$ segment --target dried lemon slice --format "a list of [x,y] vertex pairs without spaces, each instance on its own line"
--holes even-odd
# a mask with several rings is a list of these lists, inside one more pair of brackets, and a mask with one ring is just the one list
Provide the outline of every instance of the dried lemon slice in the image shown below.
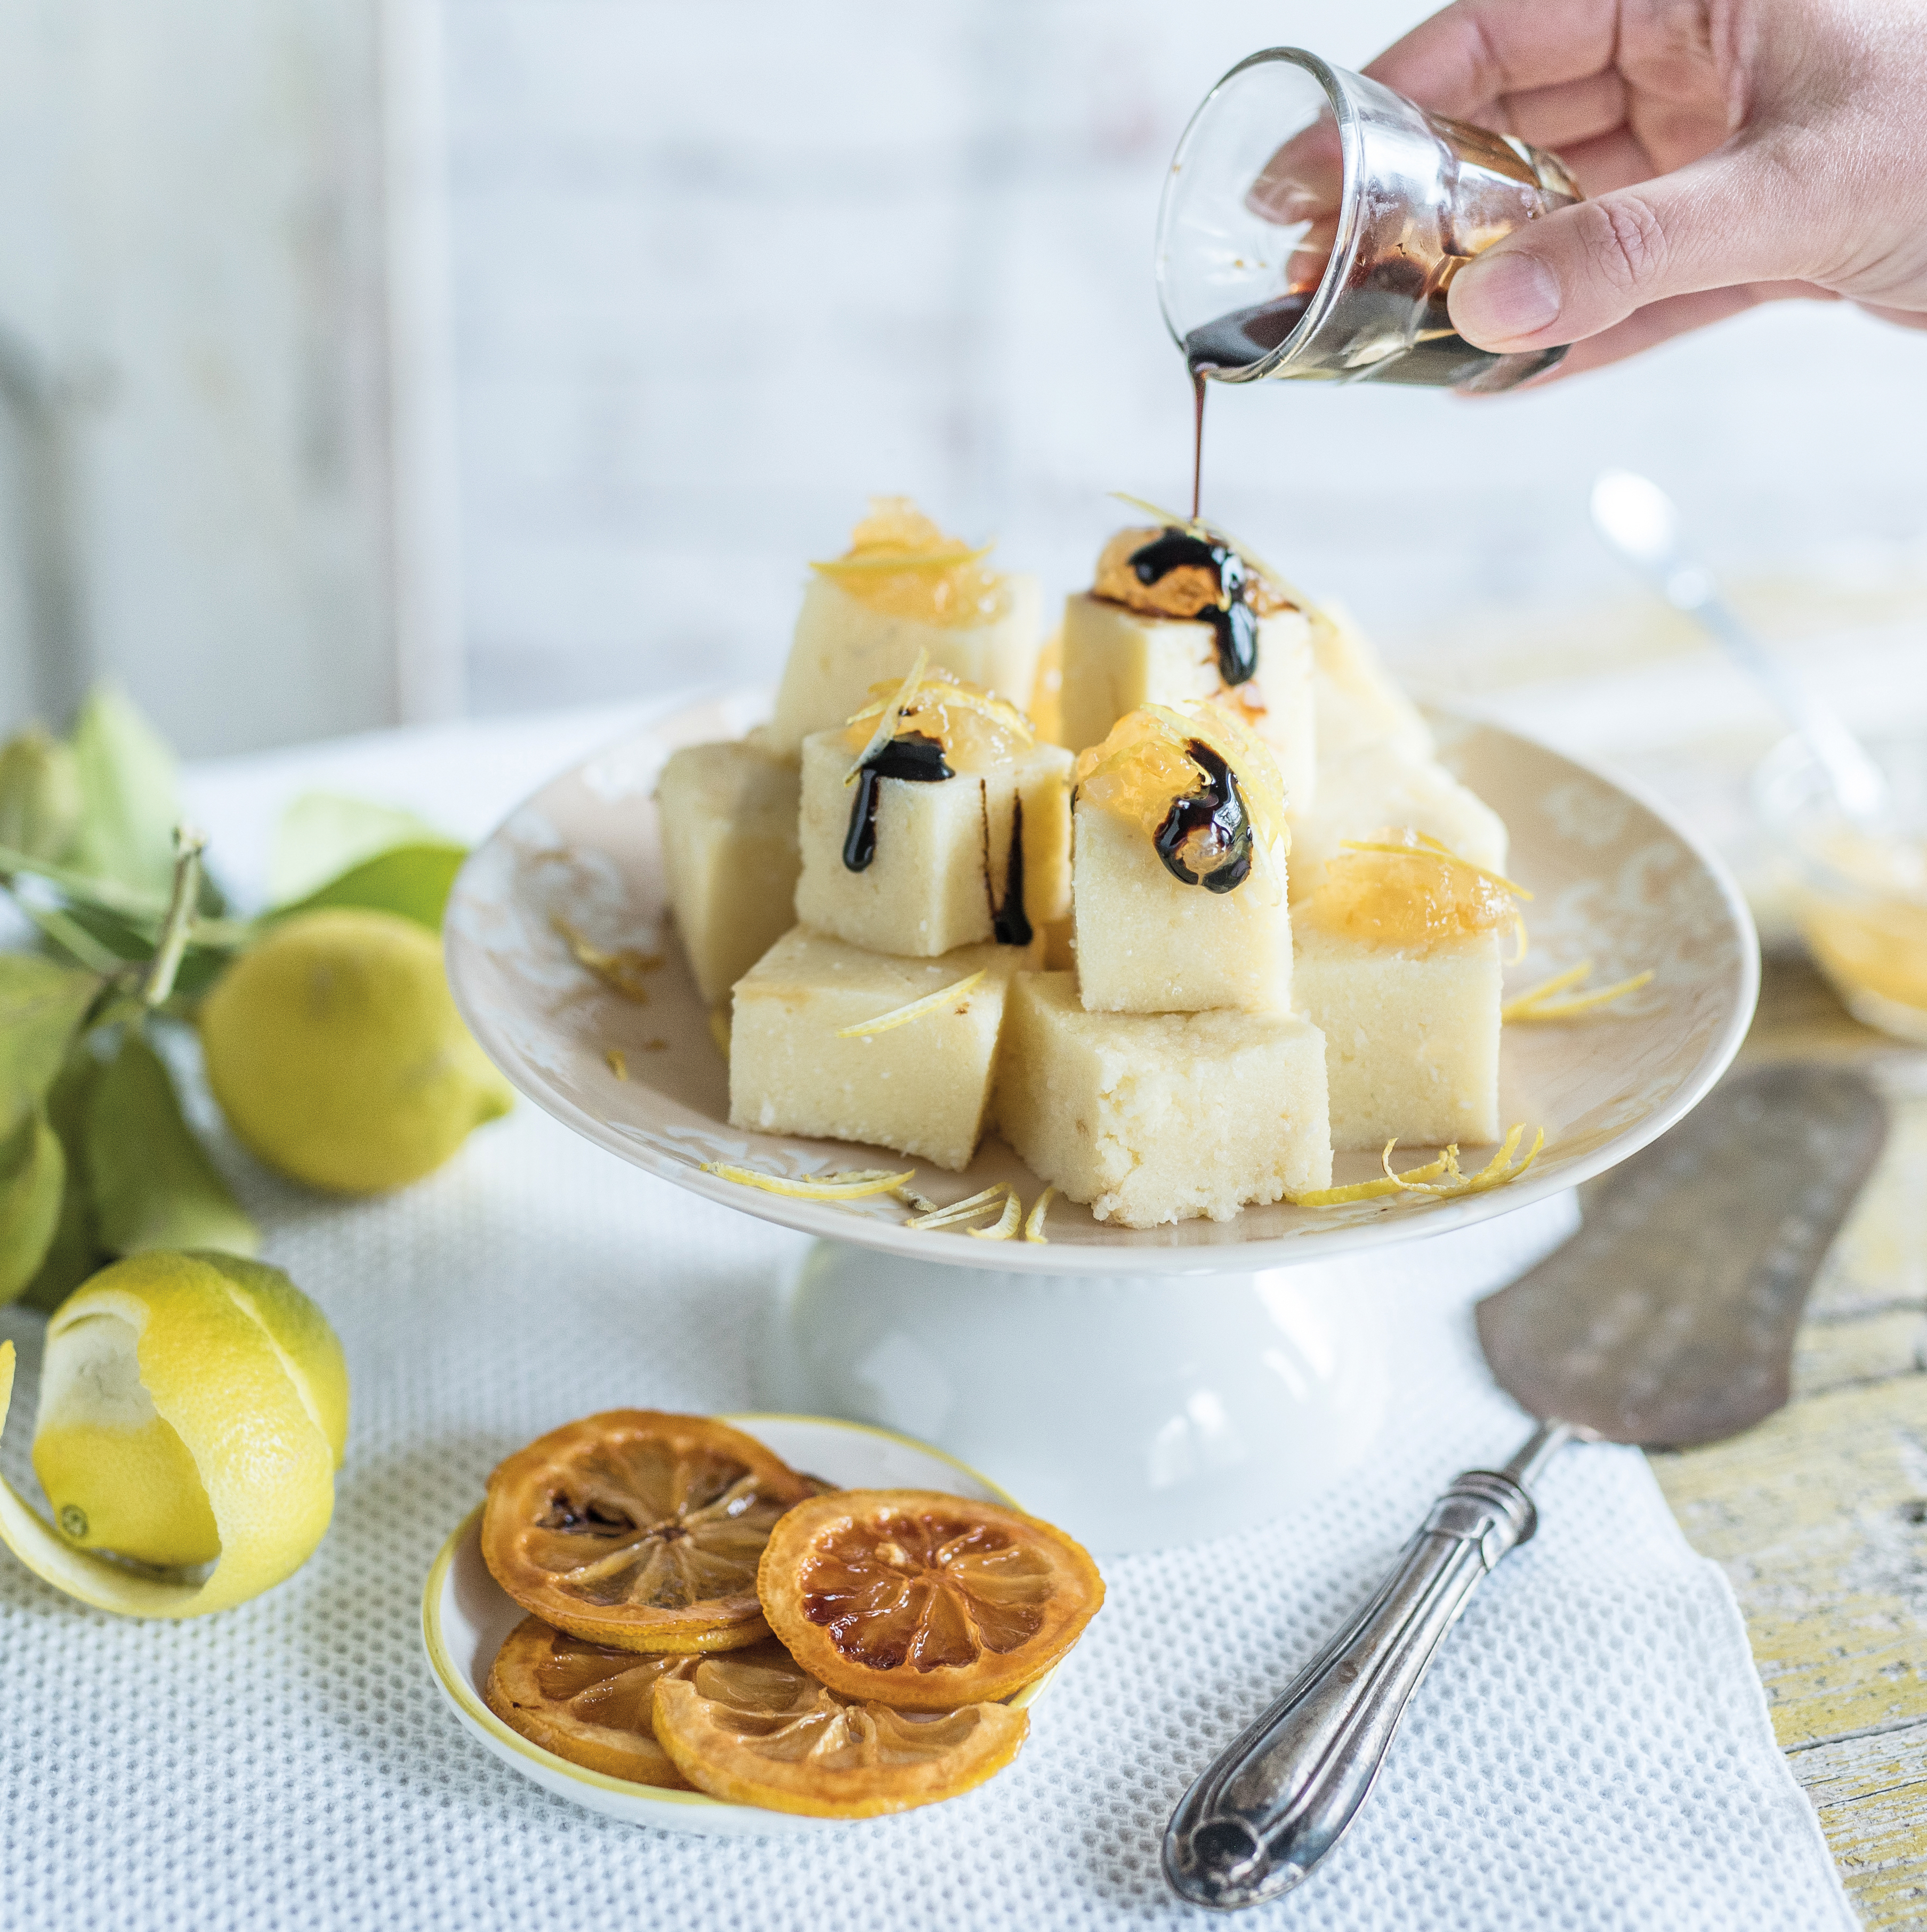
[[620,1649],[686,1653],[735,1648],[766,1634],[756,1596],[756,1567],[770,1528],[784,1511],[810,1493],[806,1482],[752,1437],[710,1418],[624,1409],[593,1415],[549,1433],[506,1460],[491,1477],[481,1537],[484,1558],[499,1585],[527,1611],[577,1636]]
[[907,1712],[841,1696],[817,1681],[775,1644],[702,1660],[657,1681],[653,1720],[658,1741],[690,1783],[716,1798],[777,1810],[823,1817],[867,1817],[898,1812],[956,1796],[978,1785],[1013,1760],[1028,1730],[1026,1714],[996,1702],[979,1702],[944,1713]]
[[687,1789],[687,1782],[656,1740],[650,1719],[655,1684],[667,1673],[686,1673],[695,1667],[693,1658],[668,1653],[644,1654],[587,1642],[531,1616],[524,1620],[506,1639],[491,1668],[484,1695],[491,1709],[512,1728],[541,1747],[573,1762],[611,1777],[656,1786]]
[[791,1511],[773,1530],[758,1568],[758,1590],[768,1624],[800,1664],[836,1692],[905,1708],[947,1710],[1011,1694],[1049,1670],[1070,1647],[1103,1600],[1104,1586],[1088,1552],[1059,1529],[1012,1509],[938,1492],[851,1490],[818,1497]]

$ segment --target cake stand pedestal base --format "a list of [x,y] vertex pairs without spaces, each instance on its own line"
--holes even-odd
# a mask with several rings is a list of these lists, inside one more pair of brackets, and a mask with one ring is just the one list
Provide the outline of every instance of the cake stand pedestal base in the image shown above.
[[761,1400],[786,1412],[846,1418],[900,1431],[942,1448],[1007,1488],[1026,1508],[1106,1553],[1188,1545],[1241,1532],[1304,1505],[1362,1460],[1379,1431],[1386,1401],[1385,1355],[1373,1298],[1346,1294],[1342,1264],[1200,1276],[1023,1275],[902,1258],[839,1243],[816,1241],[781,1286],[763,1348]]

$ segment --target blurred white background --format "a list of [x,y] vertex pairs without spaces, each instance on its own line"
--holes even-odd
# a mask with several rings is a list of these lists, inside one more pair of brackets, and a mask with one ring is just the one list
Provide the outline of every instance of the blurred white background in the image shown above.
[[[89,675],[113,670],[185,751],[236,751],[400,721],[628,699],[778,667],[808,557],[834,553],[869,494],[910,491],[942,520],[1067,590],[1084,579],[1121,488],[1175,502],[1187,478],[1188,386],[1156,309],[1149,242],[1163,169],[1188,112],[1223,69],[1256,46],[1295,41],[1356,64],[1428,10],[1388,0],[924,0],[680,6],[659,0],[174,0],[134,13],[98,0],[3,0],[0,49],[0,722],[62,713]],[[1619,723],[1650,749],[1688,712],[1732,695],[1691,640],[1649,623],[1583,520],[1589,481],[1608,463],[1648,470],[1674,491],[1709,552],[1855,705],[1927,704],[1920,586],[1927,523],[1927,340],[1835,307],[1786,304],[1551,393],[1475,404],[1409,390],[1268,386],[1216,396],[1206,464],[1207,506],[1312,588],[1344,597],[1423,684],[1516,702],[1527,722],[1586,744],[1603,735],[1586,665],[1679,658]]]

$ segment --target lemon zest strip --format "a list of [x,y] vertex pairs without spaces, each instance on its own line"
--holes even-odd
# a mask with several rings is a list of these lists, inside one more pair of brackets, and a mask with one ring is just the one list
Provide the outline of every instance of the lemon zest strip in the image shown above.
[[1512,1018],[1519,1010],[1580,982],[1590,974],[1593,963],[1589,957],[1524,991],[1502,1007],[1502,1018]]
[[620,996],[637,1004],[647,1004],[648,994],[643,976],[664,965],[663,956],[633,948],[608,949],[596,945],[567,920],[558,914],[551,916],[551,927],[563,940],[575,962]]
[[937,1204],[914,1186],[907,1183],[893,1191],[896,1197],[919,1214],[935,1214],[941,1211]]
[[1582,963],[1583,970],[1576,969],[1527,992],[1502,1008],[1501,1020],[1516,1023],[1559,1019],[1591,1011],[1640,988],[1653,981],[1655,973],[1651,968],[1604,988],[1561,998],[1550,997],[1584,977],[1592,965],[1589,960]]
[[1388,1167],[1389,1154],[1397,1142],[1388,1142],[1382,1154],[1382,1163],[1386,1166],[1386,1178],[1284,1197],[1291,1205],[1316,1207],[1335,1205],[1389,1196],[1414,1183],[1427,1181],[1441,1174],[1457,1174],[1457,1148],[1449,1147],[1430,1163],[1408,1171],[1403,1177],[1392,1174]]
[[1521,963],[1529,951],[1530,940],[1526,922],[1522,914],[1515,907],[1513,914],[1513,929],[1515,943],[1512,958],[1502,963],[1508,967],[1514,967]]
[[1022,1210],[1022,1198],[1014,1188],[1009,1188],[999,1220],[989,1228],[971,1228],[966,1231],[972,1238],[995,1240],[1008,1240],[1016,1237],[1019,1231]]
[[928,668],[928,646],[920,646],[909,673],[898,692],[879,716],[878,724],[863,748],[844,776],[844,786],[852,784],[868,762],[893,736],[899,714],[906,706],[914,704],[914,696]]
[[866,1037],[911,1022],[937,1009],[949,1000],[968,993],[986,977],[987,969],[982,969],[932,994],[867,1021],[837,1030],[833,1036],[839,1039]]
[[915,1169],[894,1174],[881,1170],[849,1171],[816,1179],[773,1174],[725,1162],[701,1162],[701,1171],[734,1182],[788,1197],[829,1201],[851,1200],[890,1192],[915,1178]]
[[912,1228],[932,1229],[950,1226],[978,1218],[999,1207],[1001,1197],[1011,1192],[1006,1184],[995,1184],[972,1196],[915,1217],[903,1225]]
[[1387,842],[1341,841],[1341,849],[1409,857],[1431,856],[1464,868],[1524,900],[1529,902],[1535,897],[1531,890],[1430,840],[1424,848]]
[[1031,1208],[1024,1222],[1023,1238],[1026,1242],[1048,1244],[1049,1238],[1043,1231],[1049,1204],[1059,1192],[1054,1184],[1046,1187]]

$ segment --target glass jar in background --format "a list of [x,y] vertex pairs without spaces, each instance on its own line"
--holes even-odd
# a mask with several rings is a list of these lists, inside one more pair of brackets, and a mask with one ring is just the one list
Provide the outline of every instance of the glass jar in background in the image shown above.
[[1893,836],[1877,836],[1853,825],[1840,812],[1826,776],[1802,738],[1785,740],[1757,767],[1751,784],[1754,806],[1784,870],[1793,918],[1818,967],[1853,1015],[1864,1024],[1910,1042],[1927,1045],[1927,734],[1868,741],[1866,748],[1886,775],[1892,794]]
[[1393,382],[1486,392],[1505,389],[1557,364],[1564,347],[1503,356],[1473,347],[1451,328],[1445,302],[1452,278],[1466,261],[1530,219],[1582,198],[1557,159],[1511,138],[1427,112],[1388,88],[1295,48],[1254,53],[1226,74],[1193,116],[1174,157],[1160,205],[1156,268],[1164,317],[1194,370],[1234,382],[1270,377]]

